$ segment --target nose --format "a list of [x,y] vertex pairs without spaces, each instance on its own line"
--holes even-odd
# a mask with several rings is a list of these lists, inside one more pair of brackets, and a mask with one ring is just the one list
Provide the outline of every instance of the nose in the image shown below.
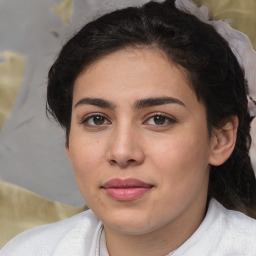
[[127,127],[120,128],[113,130],[112,135],[110,139],[107,155],[107,160],[110,165],[114,165],[120,168],[125,168],[139,165],[143,163],[145,158],[143,147],[140,136],[136,130],[131,127],[125,126]]

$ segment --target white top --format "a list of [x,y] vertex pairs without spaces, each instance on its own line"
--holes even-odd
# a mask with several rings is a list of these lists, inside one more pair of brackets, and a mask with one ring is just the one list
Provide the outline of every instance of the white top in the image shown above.
[[[0,256],[57,256],[101,256],[108,256],[102,224],[90,209],[66,220],[33,229],[25,232],[12,239],[0,252]],[[205,218],[199,227],[190,238],[181,245],[171,256],[244,256],[256,256],[256,221],[239,212],[227,210],[215,200],[211,199],[208,210]]]

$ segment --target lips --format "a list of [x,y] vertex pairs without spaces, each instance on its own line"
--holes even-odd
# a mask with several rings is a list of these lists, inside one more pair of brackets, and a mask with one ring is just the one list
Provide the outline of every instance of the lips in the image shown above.
[[134,200],[141,197],[150,191],[153,187],[153,185],[145,183],[137,179],[129,178],[131,179],[112,179],[103,184],[102,188],[108,196],[112,198],[113,199],[120,201],[129,201]]

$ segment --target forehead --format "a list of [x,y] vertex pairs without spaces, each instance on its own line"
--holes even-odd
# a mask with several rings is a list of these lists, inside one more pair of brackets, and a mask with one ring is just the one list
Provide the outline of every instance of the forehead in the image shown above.
[[74,87],[73,100],[74,104],[81,97],[91,97],[106,98],[110,100],[117,100],[116,96],[125,100],[125,99],[133,97],[135,101],[139,96],[148,97],[164,97],[162,96],[181,97],[185,96],[195,99],[195,94],[188,82],[184,70],[171,62],[161,50],[149,48],[138,49],[128,48],[110,54],[96,61],[84,70],[75,81]]

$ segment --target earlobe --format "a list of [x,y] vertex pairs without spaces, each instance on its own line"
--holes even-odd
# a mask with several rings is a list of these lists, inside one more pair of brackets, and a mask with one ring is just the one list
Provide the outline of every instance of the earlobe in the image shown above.
[[232,116],[225,124],[222,128],[216,129],[213,131],[211,141],[212,145],[211,152],[209,160],[209,164],[213,165],[214,166],[218,166],[222,164],[229,158],[233,151],[236,143],[238,124],[239,124],[238,117],[236,116]]

